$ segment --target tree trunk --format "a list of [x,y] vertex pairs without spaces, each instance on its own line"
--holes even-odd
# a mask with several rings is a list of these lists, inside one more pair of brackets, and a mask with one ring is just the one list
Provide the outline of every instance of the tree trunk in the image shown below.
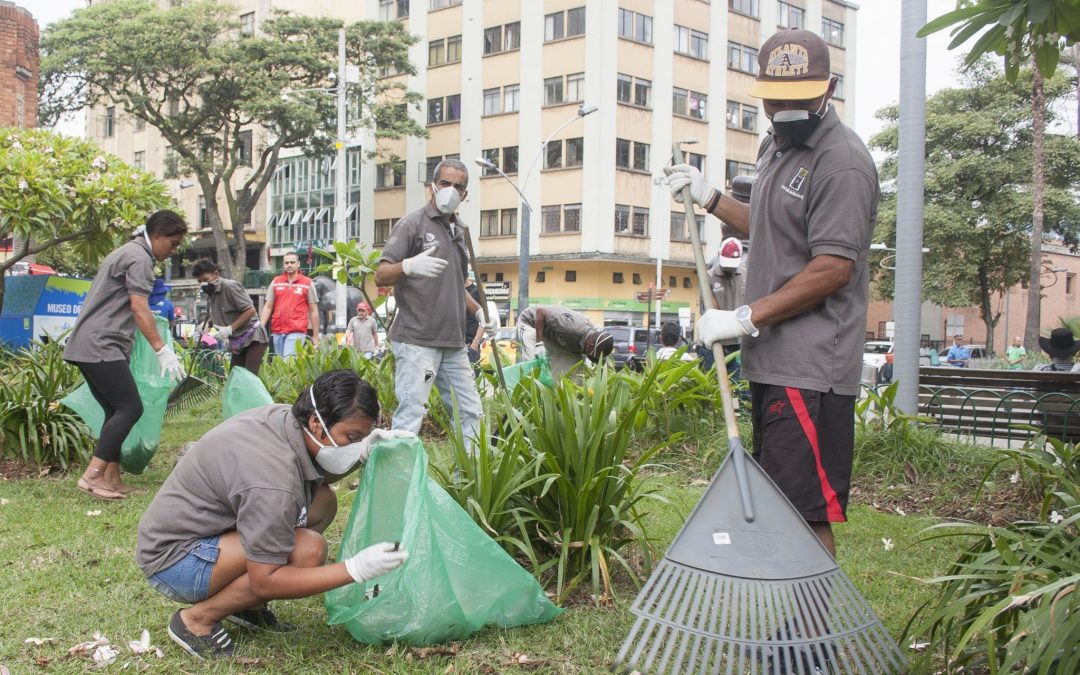
[[1032,188],[1033,206],[1031,244],[1032,248],[1029,272],[1028,302],[1024,340],[1026,350],[1030,353],[1039,353],[1038,339],[1041,329],[1041,305],[1042,243],[1044,223],[1044,156],[1045,112],[1044,79],[1033,59],[1033,161]]
[[1073,45],[1073,63],[1077,76],[1077,85],[1076,89],[1077,101],[1077,114],[1076,118],[1077,128],[1076,138],[1080,141],[1080,42]]

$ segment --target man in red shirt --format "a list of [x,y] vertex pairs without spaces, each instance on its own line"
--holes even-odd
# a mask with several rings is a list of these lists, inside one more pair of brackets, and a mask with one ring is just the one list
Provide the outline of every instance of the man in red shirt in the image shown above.
[[284,273],[274,278],[270,285],[260,318],[263,325],[269,326],[274,352],[283,357],[292,356],[296,350],[296,344],[307,337],[307,331],[310,323],[313,337],[319,335],[318,300],[316,291],[311,279],[299,271],[299,259],[296,253],[287,253],[283,259]]

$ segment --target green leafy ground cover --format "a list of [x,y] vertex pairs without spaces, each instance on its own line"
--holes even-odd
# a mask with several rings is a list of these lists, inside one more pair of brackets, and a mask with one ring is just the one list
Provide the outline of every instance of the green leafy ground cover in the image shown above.
[[[74,489],[71,474],[0,481],[0,650],[0,663],[12,672],[83,672],[94,667],[89,657],[67,654],[70,648],[101,633],[120,649],[120,657],[107,670],[132,669],[159,672],[311,672],[458,673],[491,672],[592,673],[604,671],[628,630],[632,617],[626,609],[636,590],[624,575],[615,577],[616,600],[596,607],[586,584],[565,603],[569,610],[551,624],[511,629],[486,629],[467,642],[421,650],[392,645],[376,648],[355,644],[343,628],[326,626],[322,597],[274,603],[280,616],[301,626],[300,632],[285,637],[234,630],[241,658],[214,663],[197,663],[172,644],[163,628],[176,605],[149,588],[133,561],[137,521],[172,466],[177,449],[220,421],[220,406],[216,400],[166,422],[161,450],[146,474],[130,477],[130,483],[147,491],[120,504],[91,500]],[[840,564],[872,604],[894,636],[899,637],[914,611],[933,596],[933,589],[918,579],[943,574],[961,550],[961,541],[943,540],[919,543],[919,532],[937,520],[908,512],[890,501],[877,501],[877,492],[866,492],[850,510],[851,522],[838,528]],[[666,546],[706,486],[708,476],[722,457],[722,435],[713,430],[664,453],[658,461],[666,467],[650,472],[648,478],[670,502],[651,504],[645,521],[650,532]],[[334,551],[352,498],[347,479],[339,485],[340,517],[327,532]],[[133,655],[126,642],[137,639],[148,628],[152,644],[162,648],[164,657]],[[914,673],[931,673],[937,669],[933,656],[911,652]],[[448,446],[428,442],[436,464],[448,459]],[[53,640],[39,645],[24,642],[30,638]]]

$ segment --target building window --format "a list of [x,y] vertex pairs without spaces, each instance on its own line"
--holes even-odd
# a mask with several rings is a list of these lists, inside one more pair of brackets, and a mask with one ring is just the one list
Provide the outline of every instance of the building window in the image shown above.
[[634,142],[633,164],[633,168],[642,171],[648,171],[650,146],[648,144],[640,142]]
[[483,95],[483,115],[487,116],[499,114],[502,111],[500,105],[502,93],[499,87],[484,90]]
[[485,29],[484,34],[484,54],[491,54],[518,49],[520,46],[520,22],[514,22],[501,26],[497,26]]
[[237,192],[236,197],[237,204],[239,211],[242,214],[241,225],[251,225],[251,212],[248,207],[248,203],[251,197],[251,189],[242,189]]
[[501,221],[500,232],[501,236],[513,236],[517,234],[517,221],[518,213],[517,209],[503,209],[501,212]]
[[462,0],[430,0],[430,9],[435,10],[457,5],[461,4]]
[[567,10],[566,29],[566,33],[567,37],[585,34],[586,18],[585,7],[580,7]]
[[619,24],[618,28],[620,37],[646,44],[652,44],[652,17],[620,8],[619,13]]
[[781,0],[778,3],[778,9],[777,28],[794,28],[801,29],[805,27],[805,17],[806,11],[802,8]]
[[726,182],[729,187],[734,177],[739,176],[754,176],[756,172],[756,168],[754,164],[732,160],[726,160]]
[[678,25],[674,25],[674,52],[703,60],[708,60],[708,35],[702,32]]
[[757,119],[758,111],[757,107],[735,101],[728,100],[727,103],[727,110],[726,123],[728,128],[756,133],[757,127]]
[[519,110],[520,92],[519,85],[509,85],[503,88],[503,112],[516,112]]
[[484,54],[498,53],[501,49],[502,41],[502,25],[485,29],[484,34]]
[[446,41],[446,63],[453,63],[461,61],[461,47],[462,39],[461,34],[457,36],[449,37]]
[[633,273],[632,278],[632,283],[638,285],[642,284],[642,278],[640,274],[638,273]]
[[409,0],[380,0],[379,13],[380,20],[384,21],[388,21],[400,18],[405,18],[409,16]]
[[480,215],[480,237],[491,237],[499,235],[499,218],[500,212],[497,210],[483,210]]
[[616,141],[616,166],[622,168],[630,168],[631,148],[632,144],[630,140],[617,138]]
[[833,77],[836,78],[836,83],[833,94],[833,98],[839,100],[845,100],[844,83],[844,79],[843,75],[832,73]]
[[565,167],[581,166],[583,163],[583,151],[584,149],[583,138],[574,138],[566,139],[565,144]]
[[240,15],[240,31],[242,35],[253,35],[255,31],[255,12],[250,12]]
[[702,93],[690,91],[688,101],[688,115],[694,119],[703,120],[707,120],[707,96]]
[[445,42],[443,39],[429,41],[429,46],[428,67],[442,65],[445,61]]
[[621,74],[617,74],[617,100],[621,103],[636,105],[651,109],[651,81],[633,77],[629,75]]
[[576,282],[576,270],[567,270],[564,276],[564,280],[567,282]]
[[553,169],[562,167],[563,151],[563,143],[560,139],[548,143],[545,150],[544,169]]
[[508,51],[515,50],[520,48],[520,22],[515,22],[504,25],[503,51]]
[[518,171],[518,146],[509,146],[502,149],[502,169],[505,174],[516,174]]
[[238,164],[244,166],[251,166],[253,155],[253,134],[252,130],[240,131],[238,138],[238,142],[236,150]]
[[686,158],[687,163],[704,173],[705,169],[706,159],[705,155],[694,153],[687,153]]
[[651,81],[636,78],[634,89],[634,104],[646,108],[651,108]]
[[[689,230],[686,226],[686,218],[684,213],[680,212],[671,212],[670,240],[676,242],[687,242],[692,241]],[[698,214],[695,219],[697,223],[698,231],[699,241],[704,241],[704,230],[705,218],[703,214]]]
[[563,103],[563,77],[560,76],[552,78],[548,78],[544,80],[545,96],[545,105],[555,105]]
[[144,131],[146,126],[146,121],[140,117],[135,117],[134,122],[134,131],[137,132]]
[[672,288],[676,288],[677,286],[677,277],[673,276],[669,276],[669,282],[668,286]]
[[545,41],[559,40],[565,37],[564,22],[565,17],[563,12],[557,12],[545,16]]
[[620,284],[624,283],[624,274],[621,272],[613,272],[612,283],[616,284]]
[[758,50],[754,48],[733,42],[728,42],[728,68],[753,75],[757,75],[758,59]]
[[133,157],[133,161],[132,166],[139,170],[145,170],[145,151],[135,151]]
[[168,145],[165,149],[164,154],[164,178],[177,178],[180,174],[180,159],[178,154],[172,146]]
[[210,227],[209,220],[206,197],[203,195],[199,195],[198,200],[198,225],[199,229],[204,229]]
[[585,73],[578,73],[566,75],[565,102],[580,102],[584,100]]
[[404,185],[404,173],[391,164],[382,164],[377,167],[376,174],[376,188],[400,187]]
[[545,42],[547,42],[584,34],[585,30],[585,7],[580,7],[561,12],[552,13],[545,16]]
[[621,103],[631,103],[632,100],[633,78],[629,75],[619,73],[617,76],[617,101]]
[[828,43],[837,47],[844,48],[844,24],[835,20],[823,16],[822,21],[822,38]]
[[635,206],[632,211],[631,222],[631,230],[630,234],[634,236],[648,236],[649,213],[649,209]]
[[561,216],[562,208],[559,204],[552,206],[542,206],[542,213],[543,233],[559,233],[561,230]]
[[581,210],[581,203],[575,204],[566,204],[563,208],[564,215],[563,222],[563,232],[580,232],[581,226],[580,216]]
[[535,277],[534,281],[538,283],[543,283],[546,279],[546,271],[538,271]]
[[431,99],[428,102],[428,124],[436,124],[444,122],[456,121],[460,119],[460,94],[455,94],[450,96]]
[[104,131],[103,135],[107,138],[115,136],[116,114],[115,106],[111,106],[106,108],[104,120]]
[[[500,163],[500,152],[499,148],[481,150],[484,159],[498,167]],[[498,175],[498,171],[494,168],[485,165],[482,169],[482,176],[493,176]]]
[[580,232],[580,219],[581,203],[573,204],[542,206],[543,233],[548,234]]
[[759,16],[759,0],[729,0],[729,7],[732,11],[757,19]]
[[434,156],[426,158],[425,167],[425,178],[424,180],[425,184],[431,183],[434,177],[434,171],[436,167],[443,158],[442,156]]
[[627,205],[616,204],[614,212],[614,228],[615,234],[625,235],[630,233],[630,207]]
[[389,237],[393,223],[393,219],[379,219],[374,221],[374,232],[373,243],[377,245],[385,244]]

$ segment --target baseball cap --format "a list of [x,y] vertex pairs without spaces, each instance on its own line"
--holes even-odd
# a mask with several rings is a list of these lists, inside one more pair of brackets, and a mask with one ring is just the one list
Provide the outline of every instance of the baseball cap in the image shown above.
[[372,310],[369,304],[365,302],[361,302],[356,305],[356,311],[363,310],[370,314]]
[[731,269],[738,268],[742,258],[742,246],[740,240],[734,237],[728,237],[721,244],[718,257],[719,264],[722,268]]
[[749,91],[750,95],[760,99],[783,100],[804,100],[818,98],[827,91],[831,77],[830,58],[828,47],[822,38],[808,30],[791,28],[779,31],[766,40],[758,54],[759,72]]
[[606,332],[600,331],[593,332],[596,336],[591,352],[585,355],[590,359],[595,362],[610,354],[614,346],[614,339],[612,335]]

